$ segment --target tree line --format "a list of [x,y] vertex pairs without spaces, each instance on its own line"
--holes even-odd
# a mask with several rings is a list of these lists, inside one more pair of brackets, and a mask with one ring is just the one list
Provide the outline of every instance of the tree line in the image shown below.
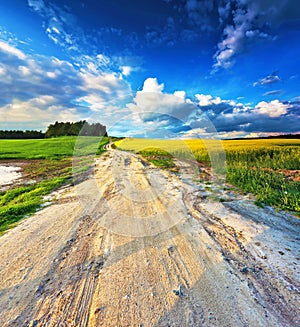
[[83,121],[75,122],[76,123],[66,122],[67,123],[57,121],[53,124],[50,124],[47,129],[45,135],[47,137],[70,136],[75,136],[79,135],[84,136],[107,136],[106,126],[103,125],[99,123],[94,123],[90,124],[84,120]]
[[106,126],[99,123],[89,123],[84,120],[73,123],[74,122],[60,122],[56,121],[54,124],[50,124],[47,128],[46,132],[44,134],[42,131],[30,130],[23,131],[21,130],[0,130],[0,139],[38,139],[54,137],[65,136],[79,136],[77,135],[86,136],[107,136]]
[[45,137],[45,133],[41,132],[43,131],[29,130],[24,131],[22,130],[0,130],[0,139],[40,139]]

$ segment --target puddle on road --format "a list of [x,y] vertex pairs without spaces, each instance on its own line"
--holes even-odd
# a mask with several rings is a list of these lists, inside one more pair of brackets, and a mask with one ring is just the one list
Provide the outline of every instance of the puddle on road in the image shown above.
[[21,168],[16,166],[1,166],[0,164],[0,188],[11,184],[16,180],[22,177],[21,170]]

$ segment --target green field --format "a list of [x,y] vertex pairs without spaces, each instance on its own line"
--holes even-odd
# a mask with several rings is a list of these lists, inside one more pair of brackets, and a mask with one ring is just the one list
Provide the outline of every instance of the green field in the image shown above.
[[[93,137],[74,137],[70,136],[57,138],[34,140],[0,140],[0,165],[2,160],[20,160],[25,161],[25,172],[28,178],[35,181],[33,184],[21,185],[12,188],[4,192],[0,192],[0,236],[6,230],[14,226],[19,220],[41,208],[44,201],[43,197],[62,185],[66,183],[71,183],[74,176],[90,168],[94,155],[98,155],[105,151],[103,146],[109,142],[109,138]],[[76,165],[71,166],[75,155]]]
[[80,137],[70,136],[68,137],[62,137],[45,139],[9,140],[0,140],[0,160],[7,159],[59,159],[72,156],[74,153],[74,146],[76,154],[81,150],[84,152],[81,154],[92,154],[96,153],[100,154],[102,145],[108,143],[108,137]]
[[226,140],[222,141],[212,140],[155,140],[133,139],[125,139],[116,143],[118,149],[137,152],[158,166],[174,169],[175,164],[173,158],[188,160],[194,159],[203,164],[212,167],[217,174],[225,174],[227,182],[236,186],[244,192],[250,192],[256,196],[256,203],[259,205],[270,205],[279,209],[283,209],[293,211],[299,215],[300,213],[300,139],[268,139],[246,140]]

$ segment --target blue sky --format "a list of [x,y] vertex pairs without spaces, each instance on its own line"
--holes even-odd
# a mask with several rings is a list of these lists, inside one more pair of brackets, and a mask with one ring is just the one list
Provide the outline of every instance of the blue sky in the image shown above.
[[236,137],[265,136],[271,134],[300,132],[299,122],[300,114],[300,7],[297,0],[154,0],[150,1],[132,0],[89,0],[85,1],[63,0],[0,0],[0,129],[44,129],[55,121],[76,121],[82,119],[100,122],[107,125],[110,134],[141,137]]

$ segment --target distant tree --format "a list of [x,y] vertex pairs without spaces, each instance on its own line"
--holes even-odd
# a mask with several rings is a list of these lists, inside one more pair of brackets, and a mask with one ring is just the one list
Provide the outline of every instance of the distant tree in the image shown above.
[[0,139],[40,139],[45,137],[45,135],[42,131],[30,130],[22,131],[24,130],[0,130]]
[[107,136],[106,126],[103,125],[99,123],[96,123],[90,124],[84,120],[83,121],[79,121],[74,123],[68,122],[60,122],[56,121],[54,124],[50,124],[47,129],[46,133],[46,137],[70,136],[82,135],[83,136]]

